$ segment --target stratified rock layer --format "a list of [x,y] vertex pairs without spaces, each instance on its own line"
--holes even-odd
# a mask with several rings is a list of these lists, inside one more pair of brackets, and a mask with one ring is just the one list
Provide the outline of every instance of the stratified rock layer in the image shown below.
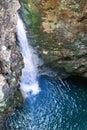
[[63,75],[65,73],[69,74],[78,75],[85,77],[87,77],[87,1],[85,0],[78,0],[80,1],[72,0],[32,0],[23,0],[21,1],[22,9],[22,14],[32,34],[35,34],[35,37],[37,40],[36,44],[39,45],[40,53],[40,57],[41,55],[45,62],[45,65],[50,67],[54,70],[59,71],[60,69],[60,73]]
[[[16,43],[15,33],[16,31],[17,15],[16,16],[17,10],[18,10],[20,6],[18,0],[11,0],[13,1],[7,0],[0,0],[0,127],[3,121],[4,113],[6,110],[7,112],[11,110],[15,103],[15,102],[12,96],[10,95],[13,95],[16,87],[19,85],[20,76],[22,67],[23,67],[22,58],[20,54],[19,49]],[[1,126],[0,128],[1,130]]]

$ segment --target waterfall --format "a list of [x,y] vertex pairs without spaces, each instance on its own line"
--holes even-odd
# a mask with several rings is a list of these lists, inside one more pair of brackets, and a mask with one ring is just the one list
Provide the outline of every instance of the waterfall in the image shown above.
[[33,61],[32,52],[32,48],[29,44],[29,42],[27,38],[24,24],[21,19],[19,15],[16,16],[18,16],[17,27],[16,26],[18,40],[18,44],[20,48],[21,53],[23,57],[24,65],[24,69],[23,67],[22,72],[20,84],[20,90],[21,90],[23,94],[27,96],[27,94],[31,93],[35,95],[35,94],[39,93],[40,89],[38,85],[37,76],[37,69],[36,69]]

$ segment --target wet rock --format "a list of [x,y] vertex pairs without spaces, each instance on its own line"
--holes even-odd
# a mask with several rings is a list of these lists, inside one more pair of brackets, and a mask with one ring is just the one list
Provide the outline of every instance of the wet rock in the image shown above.
[[[5,105],[4,102],[3,102],[4,96],[4,91],[5,79],[3,75],[1,73],[0,76],[0,101],[2,101],[3,103],[0,103],[0,107],[3,107]],[[0,109],[0,111],[3,111],[3,109]]]
[[34,43],[38,46],[39,44],[39,53],[45,63],[45,65],[58,72],[61,70],[63,70],[63,72],[61,71],[61,74],[65,73],[66,74],[79,75],[85,77],[87,77],[87,44],[86,46],[87,40],[87,4],[86,0],[75,1],[75,0],[49,0],[33,0],[35,1],[29,0],[22,0],[21,3],[22,7],[21,8],[22,15],[26,23],[29,28],[28,30],[30,34],[34,34],[33,35],[36,40],[36,43]]
[[[10,111],[14,108],[14,104],[16,104],[13,97],[14,93],[17,89],[16,89],[19,84],[20,76],[22,67],[23,67],[22,57],[20,53],[19,48],[17,45],[15,34],[16,30],[17,17],[16,13],[20,6],[18,0],[12,0],[14,1],[6,0],[0,0],[0,130],[1,128],[1,127],[5,113],[6,112],[7,114],[9,110]],[[10,99],[12,99],[11,103],[10,100]]]

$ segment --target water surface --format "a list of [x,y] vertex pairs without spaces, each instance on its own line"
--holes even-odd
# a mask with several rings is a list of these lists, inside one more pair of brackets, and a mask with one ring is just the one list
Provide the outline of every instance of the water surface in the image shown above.
[[36,95],[32,95],[32,94],[27,97],[24,102],[24,106],[21,110],[21,108],[15,108],[14,112],[7,118],[5,123],[4,126],[5,126],[5,130],[87,130],[87,92],[86,85],[81,84],[74,82],[73,82],[66,80],[55,80],[52,78],[48,76],[40,76],[38,79],[40,89],[41,89],[40,93],[39,93]]
[[20,88],[22,92],[25,95],[24,106],[23,108],[16,108],[6,120],[4,124],[4,129],[7,130],[87,130],[87,92],[86,85],[80,84],[79,85],[77,80],[73,82],[69,79],[65,80],[56,80],[53,78],[45,75],[38,77],[37,70],[34,64],[32,54],[32,50],[26,35],[25,27],[19,15],[18,16],[17,30],[18,44],[20,48],[20,51],[23,57],[24,64],[24,68],[22,70],[21,80],[20,84]]

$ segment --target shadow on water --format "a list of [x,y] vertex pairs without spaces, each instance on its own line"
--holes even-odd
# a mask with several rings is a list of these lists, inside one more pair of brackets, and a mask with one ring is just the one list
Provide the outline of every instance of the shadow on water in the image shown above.
[[82,77],[78,76],[71,76],[67,78],[67,80],[69,83],[77,85],[78,87],[82,87],[83,89],[83,87],[86,88],[87,88],[87,78]]
[[4,129],[7,130],[87,130],[87,86],[86,81],[84,85],[82,81],[75,78],[74,79],[72,78],[71,77],[65,80],[54,80],[53,78],[43,75],[45,76],[40,76],[38,79],[39,85],[41,89],[40,93],[35,96],[31,95],[25,99],[23,109],[17,108],[15,108],[14,112],[7,118],[4,124]]

